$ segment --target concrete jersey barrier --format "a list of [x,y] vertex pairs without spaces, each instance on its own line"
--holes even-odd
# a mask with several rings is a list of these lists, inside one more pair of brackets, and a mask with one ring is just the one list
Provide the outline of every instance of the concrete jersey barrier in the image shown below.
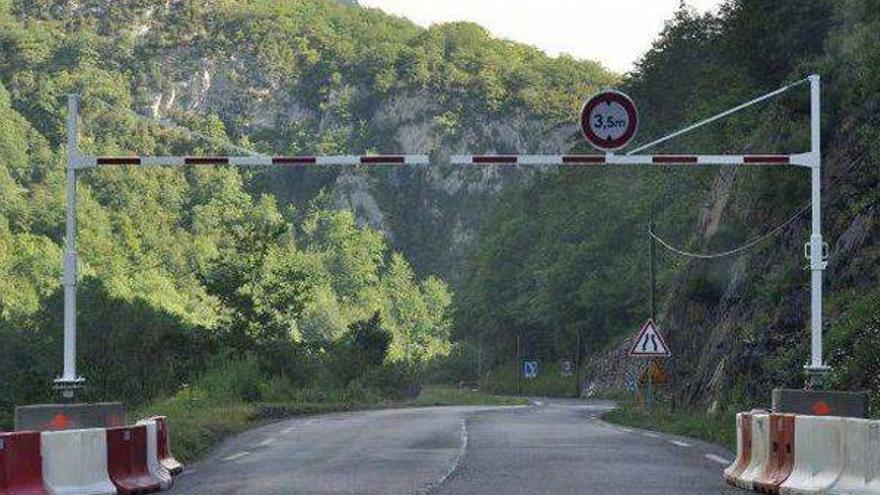
[[841,475],[843,468],[843,440],[841,436],[843,419],[838,417],[798,416],[795,419],[795,446],[794,467],[790,476],[780,487],[780,494],[785,495],[814,495],[825,494]]
[[105,429],[86,429],[51,432],[43,432],[40,437],[43,478],[46,489],[53,495],[116,495],[116,489],[108,477],[107,448],[106,433]]
[[172,456],[170,450],[170,433],[166,416],[155,416],[149,419],[156,421],[157,428],[157,442],[159,462],[164,467],[173,475],[177,475],[183,471],[183,465]]
[[751,429],[752,421],[750,413],[738,413],[736,417],[737,429],[737,456],[735,460],[724,472],[725,480],[730,484],[736,486],[741,475],[749,465],[751,457]]
[[751,456],[749,464],[736,481],[738,487],[746,489],[752,489],[755,481],[763,472],[767,464],[769,457],[769,414],[763,413],[752,413],[751,417],[752,419],[751,431],[752,435]]
[[159,479],[161,490],[167,490],[172,486],[173,482],[171,473],[159,462],[158,453],[158,440],[157,436],[158,430],[156,420],[140,420],[137,425],[142,425],[146,427],[147,435],[147,464],[150,474]]
[[853,418],[842,418],[843,466],[841,475],[829,490],[829,494],[880,494],[880,437],[880,422]]
[[17,495],[46,495],[47,493],[44,487],[42,473],[42,463],[40,451],[40,434],[36,432],[12,432],[8,433],[0,433],[0,494]]
[[160,490],[160,480],[151,474],[148,467],[147,455],[147,432],[145,426],[107,428],[107,442],[108,470],[110,479],[117,489],[122,495],[148,493]]

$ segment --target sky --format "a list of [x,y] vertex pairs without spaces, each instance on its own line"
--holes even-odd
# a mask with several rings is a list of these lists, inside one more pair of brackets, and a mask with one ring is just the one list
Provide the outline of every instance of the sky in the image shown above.
[[[565,52],[578,58],[598,61],[608,68],[621,73],[629,71],[641,55],[648,50],[662,29],[665,20],[671,18],[681,0],[407,0],[357,0],[362,6],[378,8],[388,13],[405,17],[422,26],[453,21],[471,21],[480,24],[498,37],[533,45],[554,56]],[[700,12],[716,11],[722,0],[685,0]]]

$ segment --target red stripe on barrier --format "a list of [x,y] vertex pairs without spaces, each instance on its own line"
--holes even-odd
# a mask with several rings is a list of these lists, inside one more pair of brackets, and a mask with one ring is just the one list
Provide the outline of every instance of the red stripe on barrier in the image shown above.
[[295,165],[316,164],[316,157],[312,156],[295,156],[291,157],[272,157],[272,164],[283,165]]
[[472,163],[477,164],[516,164],[518,161],[518,157],[515,155],[476,155],[472,157]]
[[16,495],[48,495],[44,487],[42,473],[42,460],[40,450],[40,432],[15,432],[13,433],[0,433],[0,493]]
[[768,461],[763,471],[754,482],[753,487],[755,491],[774,495],[779,493],[780,485],[788,479],[792,472],[794,464],[794,452],[795,414],[770,414],[769,426],[770,430],[770,451]]
[[397,163],[401,164],[405,163],[405,157],[397,155],[376,155],[372,156],[360,156],[360,164],[388,164]]
[[725,472],[725,478],[728,484],[733,486],[737,486],[737,482],[740,476],[746,469],[751,462],[752,438],[752,423],[751,414],[743,412],[738,421],[740,421],[738,434],[740,435],[739,442],[740,448],[734,465],[730,472]]
[[121,495],[138,494],[156,491],[160,490],[160,480],[151,475],[147,463],[147,434],[145,425],[128,427],[108,428],[106,432],[107,438],[108,472],[110,479]]
[[747,155],[743,157],[743,163],[762,164],[790,164],[790,156],[786,155]]
[[606,163],[605,157],[601,155],[563,155],[562,159],[562,163],[567,164],[602,164]]
[[170,434],[166,416],[157,416],[149,419],[156,420],[157,430],[157,452],[160,464],[168,470],[173,475],[179,475],[183,470],[183,465],[172,456],[170,450],[170,442],[169,438]]
[[141,165],[141,157],[97,157],[96,160],[97,165]]
[[664,163],[668,164],[671,163],[675,164],[694,163],[698,162],[697,156],[689,155],[656,155],[652,157],[652,163]]
[[229,157],[211,156],[209,157],[185,157],[183,162],[187,165],[204,165],[225,164],[229,163]]

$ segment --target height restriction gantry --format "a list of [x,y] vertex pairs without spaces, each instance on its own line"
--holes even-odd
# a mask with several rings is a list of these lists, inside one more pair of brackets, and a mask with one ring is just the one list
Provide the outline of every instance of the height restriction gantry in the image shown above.
[[[805,247],[811,270],[811,360],[804,368],[817,384],[829,369],[822,359],[822,273],[825,268],[827,247],[821,235],[821,162],[820,79],[817,74],[807,77],[708,118],[620,155],[613,153],[632,140],[638,126],[638,115],[631,99],[616,90],[598,93],[586,103],[581,113],[581,123],[585,137],[604,154],[524,155],[495,155],[463,154],[450,157],[450,163],[457,165],[552,165],[565,166],[642,165],[687,166],[717,165],[726,166],[796,166],[810,169],[812,213],[810,241]],[[67,192],[66,237],[63,263],[64,309],[64,342],[63,375],[55,380],[56,386],[68,399],[85,380],[76,373],[76,292],[77,270],[76,237],[76,174],[81,169],[114,166],[207,166],[222,165],[246,167],[274,166],[289,167],[306,166],[429,165],[429,157],[424,155],[249,156],[91,156],[81,154],[78,145],[78,111],[76,95],[68,97],[67,142]],[[809,151],[795,154],[705,155],[693,154],[670,154],[650,155],[637,153],[781,94],[805,82],[809,82],[811,93],[811,143]]]

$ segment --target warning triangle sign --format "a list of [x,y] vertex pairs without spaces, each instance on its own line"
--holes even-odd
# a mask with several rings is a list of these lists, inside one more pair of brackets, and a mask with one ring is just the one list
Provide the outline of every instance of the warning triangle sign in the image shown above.
[[630,356],[643,357],[671,357],[671,351],[651,318],[643,326],[630,351]]

